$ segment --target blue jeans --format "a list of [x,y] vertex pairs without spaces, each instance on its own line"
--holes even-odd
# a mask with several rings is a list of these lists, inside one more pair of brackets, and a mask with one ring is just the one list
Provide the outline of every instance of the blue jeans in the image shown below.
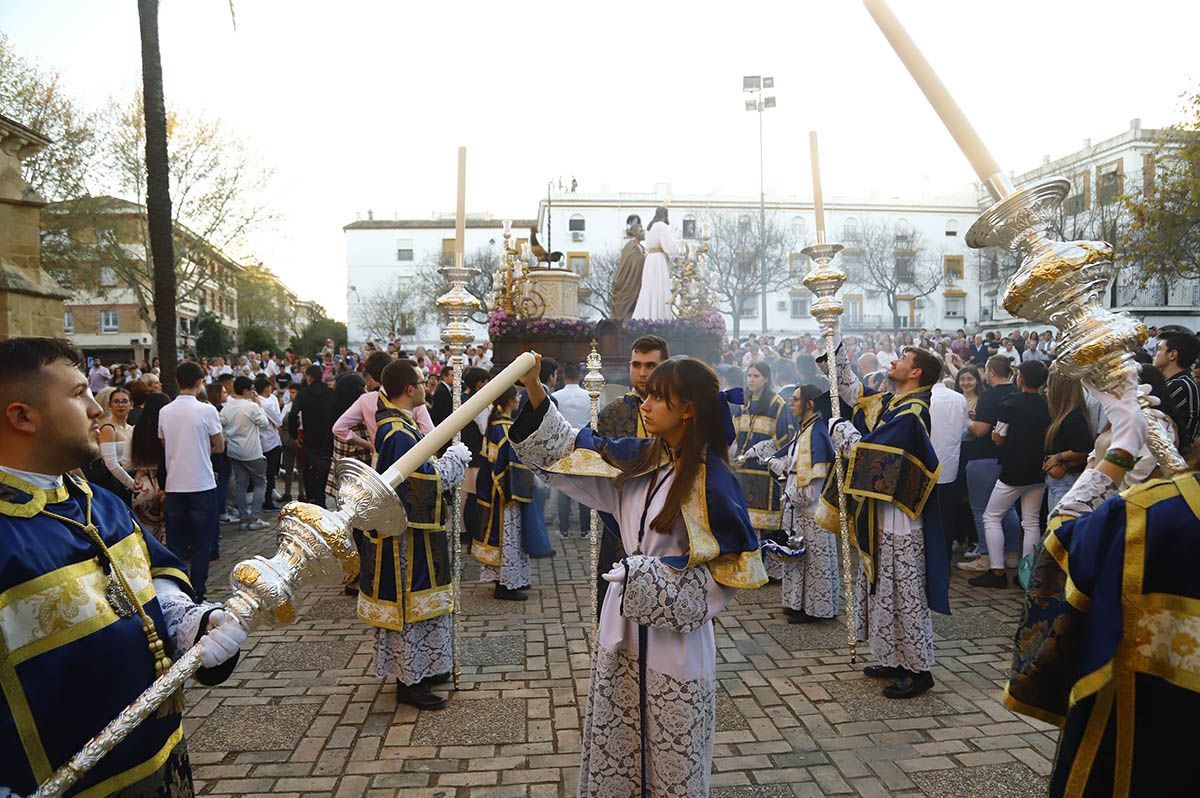
[[[985,536],[983,515],[998,480],[1001,468],[996,458],[973,460],[966,464],[965,471],[969,501],[976,529],[982,543]],[[1010,507],[1002,519],[1004,546],[1005,552],[1021,552],[1023,532],[1015,507]]]
[[216,543],[219,527],[218,488],[205,491],[182,493],[167,492],[165,498],[166,533],[168,548],[186,564],[190,555],[189,577],[198,600],[206,594],[206,584],[210,563],[210,555]]
[[1045,477],[1047,504],[1048,512],[1052,512],[1056,506],[1062,499],[1078,479],[1079,474],[1067,474],[1061,478]]

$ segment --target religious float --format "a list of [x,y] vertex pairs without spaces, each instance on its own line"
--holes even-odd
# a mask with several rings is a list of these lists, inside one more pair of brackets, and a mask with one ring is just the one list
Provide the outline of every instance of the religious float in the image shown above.
[[535,350],[560,362],[585,362],[594,341],[602,357],[605,377],[611,381],[626,382],[628,355],[636,338],[652,334],[666,339],[671,352],[703,359],[719,350],[726,327],[707,282],[709,235],[706,225],[698,239],[681,240],[679,253],[672,264],[671,309],[675,318],[667,320],[635,319],[623,322],[607,319],[596,321],[581,318],[578,305],[580,275],[567,269],[556,267],[553,259],[540,260],[526,244],[519,249],[513,243],[510,221],[504,222],[502,263],[494,277],[489,306],[493,309],[488,322],[488,336],[494,347],[494,363],[501,368],[527,349]]

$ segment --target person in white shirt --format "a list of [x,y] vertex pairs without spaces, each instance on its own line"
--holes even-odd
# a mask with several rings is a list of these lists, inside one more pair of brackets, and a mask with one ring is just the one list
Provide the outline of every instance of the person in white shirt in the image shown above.
[[112,375],[109,369],[103,365],[101,360],[98,358],[93,361],[93,364],[88,374],[88,379],[89,387],[94,394],[102,390],[109,385]]
[[[579,363],[568,361],[562,365],[564,387],[551,395],[560,412],[573,428],[581,429],[589,424],[591,419],[591,402],[589,394],[579,385],[580,373]],[[567,539],[571,507],[574,503],[578,508],[580,535],[586,538],[590,532],[590,520],[588,511],[583,504],[572,501],[566,493],[559,491],[557,502],[559,534],[563,539]]]
[[283,451],[280,433],[283,423],[280,403],[272,389],[270,380],[266,376],[260,375],[255,379],[254,388],[258,402],[267,418],[269,425],[269,429],[260,431],[260,438],[266,463],[264,500],[262,509],[272,511],[277,510],[275,488]]
[[[958,478],[962,442],[967,435],[969,418],[967,400],[963,395],[949,388],[940,380],[932,386],[930,410],[930,439],[941,466],[937,486],[937,494],[945,531],[945,539],[948,547],[952,545],[953,539],[960,530],[959,525],[953,522],[962,515],[960,507],[963,503],[963,484]],[[943,364],[943,378],[949,377],[949,371]]]
[[[220,412],[221,424],[225,431],[228,455],[232,468],[233,496],[242,529],[257,530],[269,526],[258,517],[264,500],[266,483],[266,465],[260,433],[269,429],[269,422],[253,390],[253,382],[248,376],[238,376],[234,381],[233,393]],[[248,504],[247,495],[252,490],[252,500]]]
[[211,454],[224,452],[225,444],[220,418],[212,405],[198,400],[197,392],[204,390],[204,374],[200,366],[188,360],[179,364],[176,374],[180,394],[159,412],[158,434],[164,445],[167,475],[164,487],[167,545],[185,563],[190,550],[189,578],[199,599],[205,595],[211,552],[218,539],[220,503],[217,496],[217,482],[212,467]]
[[1014,369],[1021,364],[1021,355],[1016,351],[1011,339],[1005,338],[1002,342],[1002,347],[998,354],[1005,356],[1010,360]]

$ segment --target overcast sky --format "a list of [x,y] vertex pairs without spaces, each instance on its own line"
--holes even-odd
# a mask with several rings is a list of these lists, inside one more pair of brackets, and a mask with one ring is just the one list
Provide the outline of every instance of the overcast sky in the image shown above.
[[[975,177],[858,0],[691,2],[318,2],[314,0],[233,0],[238,28],[232,26],[228,0],[162,0],[160,23],[167,104],[218,117],[248,140],[277,172],[271,191],[282,222],[254,236],[240,254],[260,257],[299,292],[344,318],[344,226],[361,212],[422,218],[454,207],[456,146],[468,146],[468,211],[531,217],[549,179],[577,177],[581,191],[648,191],[668,181],[677,193],[758,194],[758,118],[743,109],[742,74],[774,75],[779,106],[764,117],[767,192],[811,196],[807,131],[820,131],[824,190],[828,195],[917,197],[957,191]],[[1126,129],[1134,116],[1151,128],[1179,120],[1181,92],[1197,89],[1200,4],[1191,0],[891,0],[894,8],[1005,169],[1021,171]],[[68,90],[90,103],[126,95],[141,83],[135,0],[0,0],[0,27],[22,55],[61,72]]]

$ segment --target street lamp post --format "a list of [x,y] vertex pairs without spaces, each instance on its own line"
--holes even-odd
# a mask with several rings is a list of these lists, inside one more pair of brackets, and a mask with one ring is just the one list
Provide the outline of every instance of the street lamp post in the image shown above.
[[[765,334],[768,328],[767,315],[768,310],[767,297],[766,253],[765,207],[763,127],[762,114],[765,109],[777,107],[774,95],[764,93],[774,88],[774,78],[767,76],[743,76],[743,91],[754,98],[745,100],[746,111],[754,111],[758,112],[760,169],[760,245],[759,262],[761,286],[761,331]],[[740,314],[740,307],[735,310]]]

